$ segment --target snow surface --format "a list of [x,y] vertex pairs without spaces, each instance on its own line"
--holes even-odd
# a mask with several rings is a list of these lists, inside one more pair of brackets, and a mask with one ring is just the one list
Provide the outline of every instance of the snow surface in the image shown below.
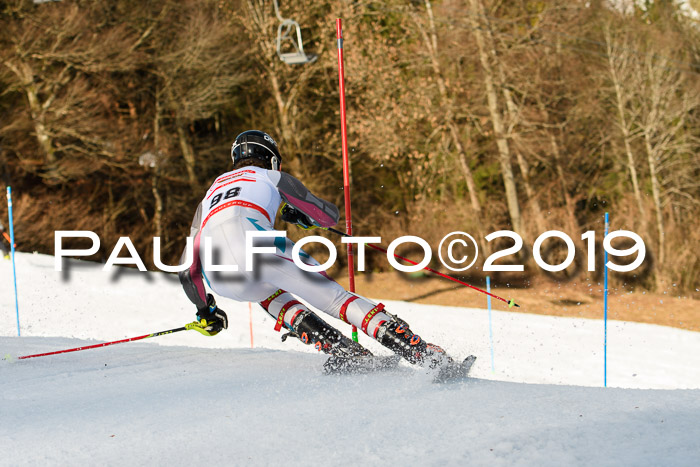
[[[608,322],[608,385],[618,388],[603,388],[603,321],[552,317],[498,311],[493,313],[495,372],[491,368],[487,310],[384,301],[388,308],[410,322],[414,330],[459,357],[474,353],[478,358],[469,381],[445,385],[433,385],[430,375],[404,364],[395,371],[356,376],[327,376],[322,373],[323,356],[293,339],[281,344],[272,320],[259,308],[222,299],[218,301],[230,318],[230,329],[211,339],[188,331],[91,350],[34,359],[0,361],[0,465],[124,465],[186,465],[355,464],[416,463],[434,465],[558,465],[571,464],[700,465],[700,333],[638,323]],[[22,337],[17,339],[11,264],[0,260],[0,355],[17,356],[77,347],[179,327],[193,319],[193,310],[174,275],[119,269],[116,274],[101,272],[101,265],[71,260],[67,273],[55,272],[53,256],[17,254],[17,267]],[[362,336],[360,340],[378,354],[386,351]]]

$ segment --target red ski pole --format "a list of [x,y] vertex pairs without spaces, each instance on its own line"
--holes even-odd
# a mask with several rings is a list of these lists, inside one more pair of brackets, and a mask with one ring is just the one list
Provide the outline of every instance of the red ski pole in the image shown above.
[[136,337],[135,337],[92,345],[57,351],[23,356],[17,357],[18,360],[59,354],[79,351],[107,346],[117,344],[135,341],[182,331],[192,329],[191,324],[186,325],[186,326],[165,331],[158,332]]
[[[448,275],[444,274],[429,267],[425,266],[422,269],[429,271],[442,277],[470,288],[504,302],[507,303],[509,308],[514,306],[517,307],[521,307],[516,303],[512,299],[508,300],[491,293]],[[414,265],[418,265],[418,263],[396,254],[393,254],[394,257]],[[366,244],[374,249],[384,253],[388,253],[386,249],[377,246],[370,243]],[[347,237],[351,236],[332,228],[326,228],[324,229],[343,236]]]

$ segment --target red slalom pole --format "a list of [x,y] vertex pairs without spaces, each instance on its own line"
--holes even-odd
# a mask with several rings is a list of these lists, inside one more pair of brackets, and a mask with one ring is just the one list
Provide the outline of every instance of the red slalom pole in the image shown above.
[[117,344],[135,341],[144,339],[182,331],[192,329],[188,326],[183,327],[136,337],[120,340],[102,343],[93,345],[63,350],[45,353],[17,357],[18,360],[59,354],[79,351],[107,346]]
[[[346,235],[352,236],[352,224],[350,190],[349,163],[347,139],[346,120],[345,88],[344,81],[343,50],[342,21],[339,17],[336,21],[336,30],[338,53],[338,60],[340,107],[341,129],[341,135],[343,166],[343,182],[345,206],[346,228]],[[352,245],[348,243],[347,247],[348,263],[349,287],[351,292],[355,293],[354,270],[354,259]],[[353,341],[358,342],[358,335],[356,326],[352,325],[352,337]]]

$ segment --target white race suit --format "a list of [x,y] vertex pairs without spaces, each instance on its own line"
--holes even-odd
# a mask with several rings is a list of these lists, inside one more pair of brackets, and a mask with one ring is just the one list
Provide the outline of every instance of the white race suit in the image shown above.
[[[193,221],[191,235],[193,239],[194,255],[191,267],[179,274],[184,289],[191,301],[199,308],[206,306],[207,300],[204,280],[216,294],[240,301],[258,302],[276,321],[275,329],[279,331],[283,327],[290,329],[296,316],[307,308],[296,297],[332,316],[354,325],[375,339],[379,325],[392,319],[383,311],[383,306],[347,291],[323,272],[310,272],[302,270],[292,260],[293,242],[286,238],[258,238],[251,244],[256,247],[267,247],[274,252],[255,253],[251,271],[246,271],[246,232],[272,231],[276,213],[283,200],[324,228],[338,223],[338,210],[334,205],[313,195],[301,182],[287,173],[249,166],[225,173],[215,180],[200,203]],[[216,272],[217,266],[237,266],[237,272]],[[211,242],[211,259],[208,266],[206,262],[206,242]],[[314,259],[301,252],[305,264],[319,265]],[[186,258],[187,249],[183,255],[183,262]]]

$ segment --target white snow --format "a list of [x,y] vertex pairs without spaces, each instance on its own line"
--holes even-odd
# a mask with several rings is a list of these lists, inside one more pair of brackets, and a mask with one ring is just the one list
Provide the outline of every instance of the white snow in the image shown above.
[[[96,349],[33,359],[0,361],[0,465],[171,465],[308,464],[549,465],[582,464],[699,465],[700,454],[700,333],[644,324],[610,321],[608,331],[608,387],[603,387],[603,321],[493,312],[495,372],[491,371],[487,310],[384,301],[388,308],[410,322],[415,331],[459,357],[474,353],[478,358],[469,381],[441,386],[430,383],[430,376],[405,364],[397,371],[358,376],[327,376],[322,373],[323,356],[293,339],[281,343],[272,321],[258,306],[218,300],[230,319],[230,329],[210,339],[190,331]],[[54,257],[19,253],[16,257],[22,337],[17,339],[11,263],[0,260],[0,355],[18,356],[82,346],[179,327],[195,316],[175,276],[119,269],[117,274],[103,273],[99,264],[71,261],[67,277],[54,270]],[[386,351],[362,336],[360,340],[378,354]],[[343,331],[348,326],[333,321]],[[251,320],[254,345],[251,350]]]

